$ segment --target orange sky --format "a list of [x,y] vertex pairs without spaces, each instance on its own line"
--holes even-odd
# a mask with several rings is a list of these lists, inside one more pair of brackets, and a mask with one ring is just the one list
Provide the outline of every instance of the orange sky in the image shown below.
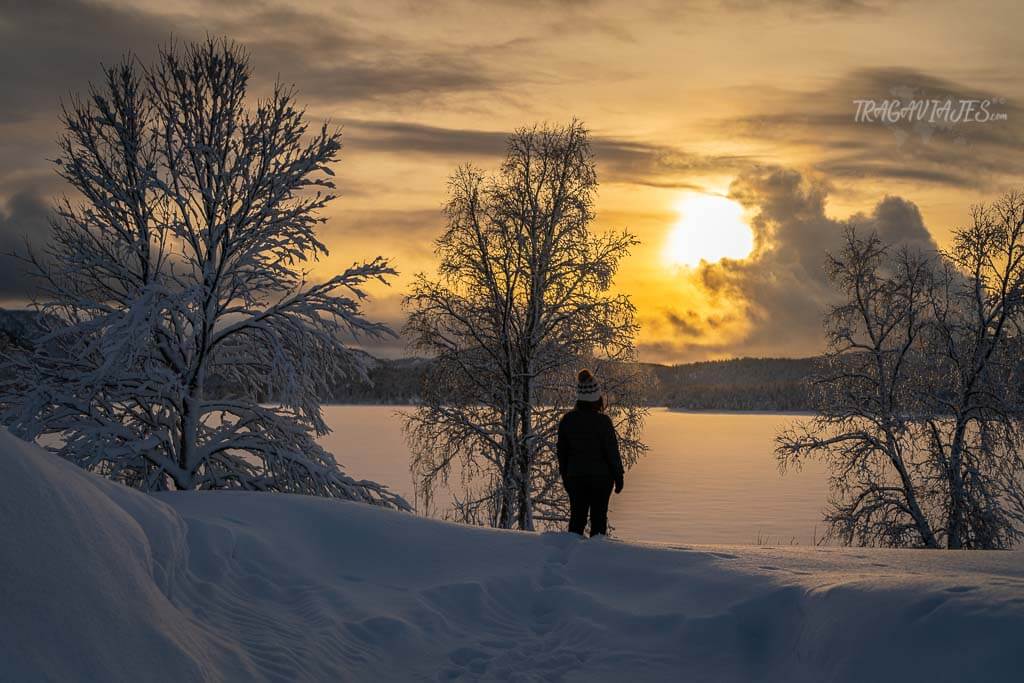
[[[496,168],[507,132],[518,126],[582,118],[592,131],[601,182],[596,229],[628,227],[643,242],[622,265],[618,286],[634,298],[643,328],[639,340],[642,359],[667,362],[746,355],[802,355],[820,351],[820,318],[830,296],[819,266],[849,216],[896,239],[947,244],[951,229],[966,219],[969,206],[1020,184],[1024,170],[1021,66],[1024,58],[1016,33],[1024,12],[1020,3],[884,2],[845,0],[762,2],[747,0],[618,3],[593,1],[320,3],[261,1],[94,3],[61,1],[12,3],[0,11],[1,58],[20,67],[7,74],[0,120],[0,241],[39,227],[46,199],[62,190],[45,160],[52,157],[59,97],[98,75],[98,64],[132,48],[144,57],[172,33],[180,38],[225,34],[246,44],[253,56],[256,95],[277,77],[296,84],[311,116],[343,123],[347,145],[336,173],[342,197],[331,206],[324,234],[332,255],[319,268],[324,273],[379,254],[391,257],[402,274],[390,288],[376,287],[369,312],[401,326],[398,302],[412,272],[433,269],[432,240],[441,230],[446,176],[461,162]],[[746,261],[682,269],[663,258],[684,195],[705,192],[730,195],[740,202],[757,238],[755,251]],[[1006,120],[941,125],[856,123],[854,99],[989,99]],[[6,300],[18,299],[21,282],[0,282]]]

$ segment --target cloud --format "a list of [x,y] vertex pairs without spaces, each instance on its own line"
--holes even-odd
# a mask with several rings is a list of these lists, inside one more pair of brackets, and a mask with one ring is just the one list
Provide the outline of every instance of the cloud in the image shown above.
[[669,310],[665,314],[668,322],[673,330],[678,334],[688,335],[696,337],[703,335],[710,330],[716,330],[738,322],[736,315],[717,312],[703,316],[692,310],[678,312]]
[[[993,182],[1024,177],[1024,108],[997,92],[973,87],[915,69],[890,67],[854,69],[825,88],[814,91],[774,93],[763,111],[718,122],[714,127],[734,135],[783,144],[793,148],[811,148],[817,155],[814,169],[836,179],[908,180],[919,184],[960,188],[990,188]],[[1006,118],[958,123],[940,118],[934,122],[907,118],[896,122],[855,120],[859,100],[898,100],[904,103],[914,100],[989,101],[988,111]]]
[[765,165],[739,175],[730,187],[730,196],[754,213],[750,224],[756,235],[755,253],[750,259],[704,264],[691,274],[711,302],[741,302],[747,322],[741,338],[730,340],[715,332],[736,322],[721,306],[711,305],[710,312],[665,310],[662,322],[676,334],[675,353],[690,357],[706,355],[716,349],[728,350],[729,355],[755,355],[778,356],[809,355],[823,350],[822,320],[828,306],[837,301],[824,269],[825,254],[840,249],[845,228],[850,224],[865,232],[874,231],[887,243],[903,245],[926,252],[938,249],[915,204],[897,196],[885,196],[868,211],[859,213],[843,221],[827,216],[826,206],[830,185],[819,179],[809,178],[796,170]]
[[99,61],[114,62],[126,50],[141,51],[151,49],[157,38],[166,39],[168,31],[149,16],[135,11],[71,0],[13,0],[5,3],[0,28],[0,59],[5,64],[4,95],[0,100],[0,119],[6,123],[33,118],[41,110],[55,111],[58,99],[72,88],[83,90],[88,81],[97,77]]
[[347,144],[350,148],[407,154],[412,153],[453,158],[480,157],[499,157],[504,152],[509,132],[446,128],[400,121],[347,120],[343,126],[349,138]]
[[756,162],[753,158],[741,155],[705,155],[694,153],[672,146],[598,135],[593,137],[593,147],[596,160],[603,173],[603,181],[637,184],[649,186],[692,189],[692,176],[707,173],[728,173],[748,168]]
[[422,106],[425,100],[442,98],[456,92],[490,91],[511,80],[514,75],[485,64],[470,51],[416,44],[389,35],[370,32],[352,22],[333,17],[274,7],[243,18],[231,17],[211,24],[215,33],[228,35],[244,43],[251,53],[256,73],[266,80],[279,73],[284,81],[296,83],[304,99],[335,104],[374,101],[393,105],[403,104]]
[[[740,155],[701,155],[671,146],[592,133],[590,140],[602,182],[618,182],[673,189],[704,189],[688,179],[697,173],[716,172],[731,172],[751,167],[756,162],[753,158]],[[448,128],[398,121],[352,120],[345,124],[349,148],[406,154],[415,153],[449,158],[455,161],[485,158],[498,159],[505,153],[507,140],[511,132]]]
[[0,56],[7,65],[17,65],[6,73],[4,98],[0,99],[0,114],[5,121],[29,117],[41,109],[54,107],[58,97],[72,90],[83,90],[87,82],[97,78],[99,62],[112,62],[128,51],[147,59],[168,39],[193,40],[209,35],[226,35],[244,44],[251,52],[257,77],[269,83],[279,74],[284,81],[297,83],[306,99],[347,102],[403,97],[421,99],[424,93],[441,94],[446,92],[494,88],[500,75],[485,67],[467,51],[427,47],[366,29],[340,12],[329,15],[274,3],[221,3],[206,7],[202,17],[186,14],[160,15],[124,6],[79,0],[14,0],[5,4],[1,26]]
[[[486,67],[474,54],[425,41],[414,43],[361,25],[360,14],[299,9],[279,2],[222,2],[204,5],[199,14],[168,6],[172,14],[157,14],[126,5],[80,0],[11,0],[0,10],[0,58],[7,66],[0,106],[0,202],[6,197],[18,217],[25,197],[52,195],[68,190],[45,160],[57,155],[54,141],[59,129],[60,100],[72,92],[87,92],[89,84],[102,78],[101,64],[113,64],[130,52],[151,63],[157,48],[171,40],[184,41],[225,34],[241,43],[250,51],[254,72],[251,98],[266,90],[276,77],[298,84],[300,102],[318,104],[369,103],[392,110],[404,104],[422,106],[425,97],[444,97],[450,93],[492,89],[513,77]],[[0,241],[8,240],[10,231],[19,229],[12,221],[4,221]],[[384,131],[377,131],[378,142],[384,142]],[[496,149],[504,147],[501,134]]]
[[903,0],[719,0],[722,8],[749,11],[780,9],[794,13],[827,15],[838,14],[878,13],[886,10],[893,5],[900,4]]
[[9,198],[20,191],[51,192],[60,186],[44,159],[54,156],[60,102],[70,91],[87,92],[88,83],[101,77],[100,63],[115,64],[127,50],[146,55],[160,42],[169,38],[169,27],[150,15],[128,9],[74,0],[9,0],[0,11],[0,62],[4,63],[3,92],[0,103],[0,190]]
[[373,102],[392,109],[403,106],[422,106],[425,99],[443,98],[453,93],[493,90],[515,78],[497,65],[489,67],[469,51],[412,42],[365,28],[350,14],[298,10],[286,4],[266,2],[222,2],[204,6],[202,15],[179,13],[163,15],[122,5],[81,0],[10,0],[0,14],[0,61],[5,64],[4,93],[0,100],[0,137],[3,141],[0,169],[8,193],[10,179],[41,172],[41,160],[52,155],[60,100],[73,92],[87,92],[88,84],[101,78],[100,64],[114,64],[129,52],[150,63],[158,47],[173,39],[183,41],[225,35],[243,44],[250,51],[254,72],[253,94],[265,91],[276,78],[297,85],[301,102],[329,105]]
[[346,233],[364,238],[374,239],[383,235],[402,234],[410,239],[420,241],[429,237],[428,243],[442,232],[444,225],[444,215],[440,206],[435,209],[383,209],[363,210],[342,209],[340,214],[330,218],[323,229],[325,234]]
[[[396,209],[344,210],[329,219],[322,229],[321,237],[332,246],[330,255],[339,259],[346,265],[353,260],[370,258],[380,255],[385,256],[402,276],[408,275],[433,260],[434,240],[444,231],[445,219],[440,206],[435,209]],[[328,277],[334,274],[324,271],[323,276]]]
[[406,357],[414,353],[406,339],[401,335],[407,316],[403,307],[403,294],[395,289],[378,287],[365,304],[364,312],[368,320],[384,323],[399,335],[398,337],[369,338],[364,336],[346,339],[347,342],[378,357],[389,358]]
[[21,262],[9,255],[16,252],[24,255],[26,243],[37,249],[48,241],[50,230],[50,208],[46,202],[35,194],[24,192],[13,196],[0,211],[0,280],[0,299],[5,300],[26,301],[35,294],[35,283],[29,274],[28,268]]

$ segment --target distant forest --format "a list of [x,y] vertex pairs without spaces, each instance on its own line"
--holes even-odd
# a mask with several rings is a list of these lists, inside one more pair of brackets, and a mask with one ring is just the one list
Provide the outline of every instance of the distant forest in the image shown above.
[[[817,358],[784,359],[762,358],[741,358],[726,360],[698,362],[670,366],[646,363],[641,365],[649,375],[646,405],[693,410],[787,411],[807,411],[812,409],[808,381],[814,369]],[[360,352],[370,381],[337,380],[325,400],[332,403],[368,404],[416,404],[423,379],[430,368],[431,360],[422,358],[380,359]],[[0,309],[0,350],[7,345],[30,347],[38,330],[34,323],[35,312]]]
[[[787,359],[739,358],[727,360],[699,362],[669,366],[644,363],[643,367],[650,377],[646,400],[647,405],[693,410],[787,411],[808,411],[812,409],[809,383],[817,358]],[[336,386],[329,400],[339,403],[373,403],[400,404],[416,402],[421,381],[431,366],[428,359],[403,359],[397,360],[371,359],[369,363],[369,377],[372,384],[345,382]]]
[[813,407],[809,384],[819,358],[738,358],[728,360],[708,361],[669,366],[652,364],[645,364],[656,379],[648,393],[648,405],[666,406],[678,409],[701,410],[792,411],[810,411]]

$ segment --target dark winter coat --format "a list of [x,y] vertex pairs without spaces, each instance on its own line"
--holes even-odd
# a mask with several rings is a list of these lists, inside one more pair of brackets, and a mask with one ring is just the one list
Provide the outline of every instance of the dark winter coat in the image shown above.
[[560,473],[564,481],[567,477],[584,476],[605,476],[614,480],[622,478],[624,470],[619,450],[617,435],[609,415],[593,410],[577,408],[564,415],[559,423],[557,445],[557,454]]

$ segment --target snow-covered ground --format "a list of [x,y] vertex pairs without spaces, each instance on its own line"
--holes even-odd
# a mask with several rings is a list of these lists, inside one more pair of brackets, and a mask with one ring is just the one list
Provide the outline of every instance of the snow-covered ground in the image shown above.
[[0,436],[0,606],[0,680],[191,681],[623,680],[632,683],[651,680],[908,681],[1022,680],[1024,662],[1024,554],[919,552],[848,549],[636,546],[607,540],[587,541],[564,534],[526,534],[467,528],[356,504],[285,495],[237,493],[142,495],[77,469],[2,432]]

